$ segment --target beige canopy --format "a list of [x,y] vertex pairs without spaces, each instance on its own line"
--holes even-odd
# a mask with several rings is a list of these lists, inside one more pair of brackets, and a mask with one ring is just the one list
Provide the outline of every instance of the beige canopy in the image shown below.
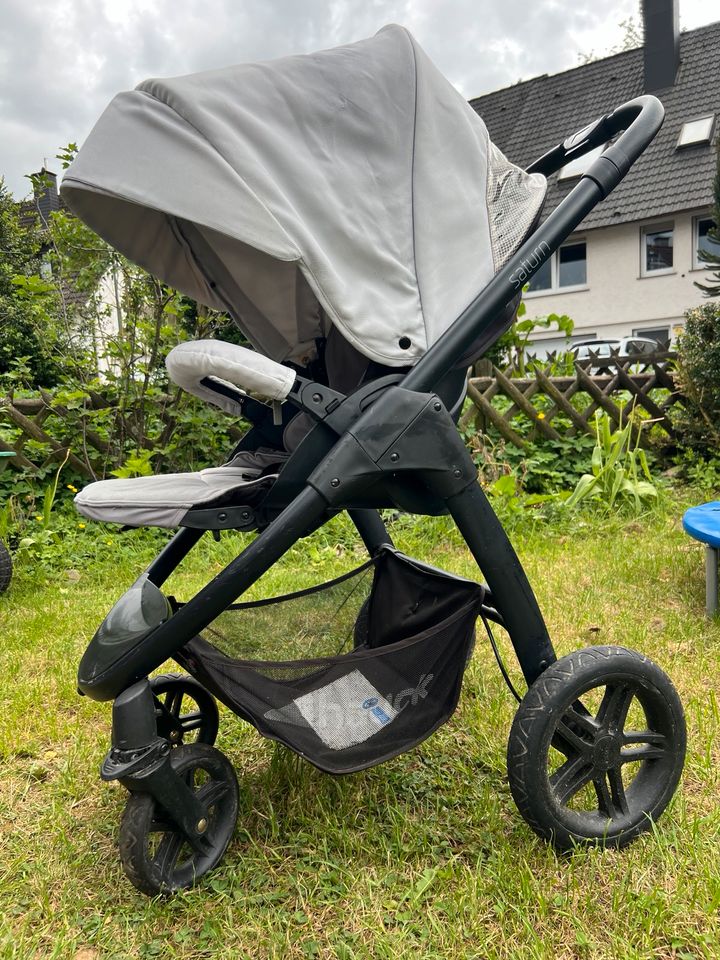
[[523,239],[543,202],[546,181],[512,166],[490,142],[483,121],[433,65],[406,29],[389,25],[371,39],[311,55],[243,65],[167,80],[148,80],[111,101],[64,177],[61,193],[72,210],[117,249],[161,279],[204,304],[230,312],[255,348],[276,361],[305,359],[313,354],[316,338],[327,336],[331,322],[362,355],[385,365],[413,364],[484,287]]

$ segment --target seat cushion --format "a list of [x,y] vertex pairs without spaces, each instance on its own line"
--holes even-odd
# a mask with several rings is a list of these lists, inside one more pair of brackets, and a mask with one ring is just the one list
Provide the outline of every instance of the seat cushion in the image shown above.
[[261,449],[253,452],[243,451],[225,465],[194,472],[169,474],[135,478],[102,480],[90,484],[77,494],[74,501],[78,511],[88,519],[132,526],[153,526],[171,528],[180,526],[188,511],[195,507],[205,507],[218,501],[225,503],[250,504],[267,485],[268,479],[276,474],[288,454]]

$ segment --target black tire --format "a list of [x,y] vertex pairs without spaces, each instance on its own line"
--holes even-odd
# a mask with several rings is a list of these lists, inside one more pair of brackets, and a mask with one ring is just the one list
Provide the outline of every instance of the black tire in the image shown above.
[[[578,845],[622,847],[647,830],[662,813],[675,792],[683,768],[686,746],[684,713],[678,695],[666,674],[648,658],[622,647],[600,646],[579,650],[555,662],[531,686],[515,716],[508,743],[508,774],[512,795],[523,817],[535,832],[562,850]],[[591,701],[600,701],[596,710]]]
[[12,577],[12,572],[13,568],[11,555],[7,547],[4,542],[0,539],[0,593],[5,592],[9,587]]
[[217,736],[219,725],[219,713],[215,699],[201,684],[192,677],[180,674],[162,674],[151,679],[150,684],[155,700],[156,715],[158,735],[168,740],[173,747],[183,744],[195,743],[214,744]]
[[[119,853],[125,873],[137,889],[149,895],[168,894],[194,886],[200,878],[215,867],[223,857],[234,831],[238,813],[238,784],[232,765],[226,757],[214,747],[197,743],[179,747],[170,754],[173,769],[185,778],[200,800],[207,803],[208,794],[214,796],[208,815],[208,826],[203,836],[207,843],[202,853],[191,846],[149,793],[132,793],[127,802],[119,829]],[[199,772],[204,771],[204,783],[199,783]]]

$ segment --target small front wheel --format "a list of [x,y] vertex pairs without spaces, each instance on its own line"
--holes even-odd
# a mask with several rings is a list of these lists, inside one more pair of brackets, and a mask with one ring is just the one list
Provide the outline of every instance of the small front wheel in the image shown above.
[[531,686],[515,716],[508,743],[508,772],[511,791],[519,810],[533,830],[562,850],[578,844],[622,847],[650,828],[671,800],[680,778],[685,757],[686,735],[683,709],[676,691],[666,674],[648,658],[622,647],[600,646],[576,651],[552,664]]
[[136,888],[149,895],[166,894],[194,886],[200,878],[220,862],[234,832],[238,813],[238,783],[231,763],[218,749],[207,745],[196,743],[177,747],[170,755],[174,771],[182,777],[208,811],[202,851],[193,847],[153,797],[147,793],[131,793],[121,821],[119,835],[119,851],[124,870]]

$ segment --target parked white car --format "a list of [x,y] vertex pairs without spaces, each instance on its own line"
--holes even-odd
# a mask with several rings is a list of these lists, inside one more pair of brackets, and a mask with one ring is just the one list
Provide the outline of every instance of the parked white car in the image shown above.
[[610,368],[603,362],[603,358],[609,358],[615,353],[621,358],[641,358],[645,356],[654,354],[663,349],[663,346],[653,339],[638,337],[627,337],[619,339],[590,340],[574,344],[570,351],[576,360],[590,360],[590,368],[601,372],[610,372]]

